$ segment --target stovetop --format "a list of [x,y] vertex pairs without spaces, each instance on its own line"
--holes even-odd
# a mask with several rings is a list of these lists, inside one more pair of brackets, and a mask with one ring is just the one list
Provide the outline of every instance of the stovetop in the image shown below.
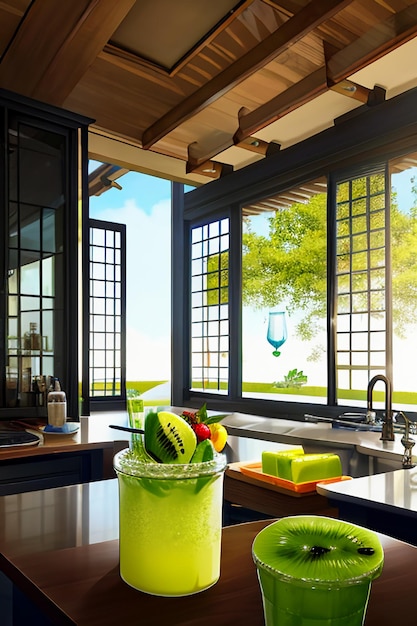
[[17,431],[5,430],[0,432],[0,448],[6,447],[29,446],[37,445],[40,441],[40,437],[35,434],[29,433],[25,431]]

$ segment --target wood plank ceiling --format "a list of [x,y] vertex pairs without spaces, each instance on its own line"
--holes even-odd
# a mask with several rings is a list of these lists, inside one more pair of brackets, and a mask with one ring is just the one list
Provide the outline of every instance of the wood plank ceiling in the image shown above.
[[[296,129],[283,141],[277,134],[277,121],[290,119],[293,112],[307,106],[326,94],[332,94],[324,123],[331,124],[334,116],[360,106],[378,106],[393,85],[372,83],[372,73],[365,84],[355,81],[354,76],[411,42],[417,41],[417,2],[409,0],[193,0],[73,0],[64,3],[52,0],[0,0],[0,87],[94,118],[92,132],[117,139],[149,153],[155,153],[181,161],[186,181],[204,183],[262,158],[301,139]],[[318,129],[313,115],[304,132],[312,134]]]

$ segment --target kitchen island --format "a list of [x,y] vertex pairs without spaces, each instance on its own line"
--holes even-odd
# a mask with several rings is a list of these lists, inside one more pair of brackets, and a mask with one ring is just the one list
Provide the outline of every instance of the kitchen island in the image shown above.
[[330,484],[317,484],[317,492],[328,499],[330,505],[337,507],[341,518],[393,536],[417,546],[417,468],[398,470],[366,477],[356,478],[350,481]]

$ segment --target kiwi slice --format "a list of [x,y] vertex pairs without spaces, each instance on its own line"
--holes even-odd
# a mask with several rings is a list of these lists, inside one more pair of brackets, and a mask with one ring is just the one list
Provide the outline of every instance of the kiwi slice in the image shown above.
[[191,459],[191,463],[200,463],[209,461],[213,461],[215,452],[213,445],[209,439],[206,439],[199,443],[198,444],[193,455]]
[[190,462],[196,448],[197,442],[196,436],[190,425],[181,417],[171,412],[166,411],[162,411],[157,413],[153,412],[146,416],[144,428],[144,442],[146,451],[157,461],[161,463],[173,463],[186,464]]
[[297,578],[328,581],[360,578],[364,576],[378,576],[382,568],[383,550],[378,538],[372,531],[341,520],[317,516],[291,516],[282,519],[262,530],[255,539],[253,549],[255,557],[282,574]]
[[361,626],[370,591],[371,581],[381,574],[384,558],[382,546],[376,534],[369,530],[341,520],[317,516],[294,516],[281,519],[265,528],[254,538],[252,553],[257,569],[262,591],[267,625],[283,622],[288,626],[310,624],[326,624],[349,626]]

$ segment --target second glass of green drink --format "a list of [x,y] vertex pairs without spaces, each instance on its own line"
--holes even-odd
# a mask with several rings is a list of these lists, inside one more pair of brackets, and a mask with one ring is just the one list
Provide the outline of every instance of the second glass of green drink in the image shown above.
[[263,603],[266,626],[363,626],[373,580],[379,576],[382,570],[384,558],[383,550],[377,535],[368,529],[341,520],[317,516],[294,516],[280,519],[260,531],[254,539],[252,553],[257,569]]
[[140,459],[134,450],[122,450],[115,456],[114,465],[118,478],[119,486],[120,528],[119,532],[120,548],[120,573],[123,580],[132,587],[149,594],[164,596],[183,596],[203,591],[216,583],[220,574],[221,533],[222,525],[223,479],[226,462],[225,455],[216,455],[214,460],[200,463],[178,464],[150,463]]

